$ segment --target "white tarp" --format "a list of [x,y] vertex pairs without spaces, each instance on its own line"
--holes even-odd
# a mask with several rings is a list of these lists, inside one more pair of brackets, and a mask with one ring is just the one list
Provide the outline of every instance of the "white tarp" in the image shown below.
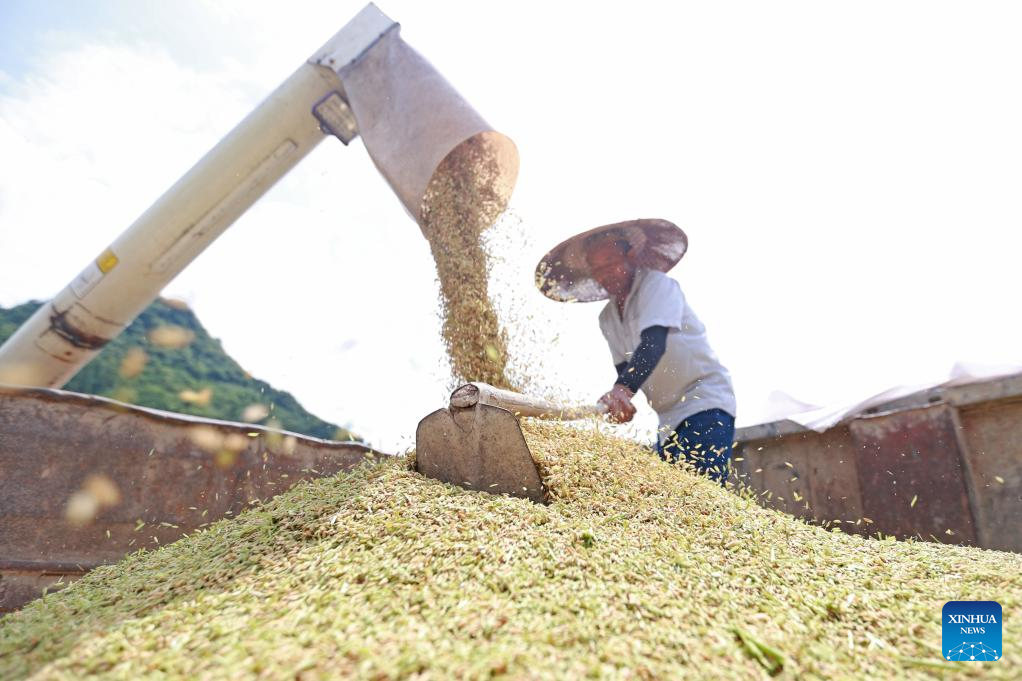
[[948,387],[983,381],[1022,373],[1022,365],[991,365],[959,362],[955,364],[945,379],[921,384],[896,386],[870,396],[836,405],[817,407],[802,402],[782,392],[771,393],[768,409],[770,420],[790,420],[817,432],[822,432],[873,407],[932,388]]

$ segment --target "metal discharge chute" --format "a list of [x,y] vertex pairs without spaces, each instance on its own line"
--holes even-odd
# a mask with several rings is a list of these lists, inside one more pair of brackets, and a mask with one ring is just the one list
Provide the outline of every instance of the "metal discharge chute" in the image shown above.
[[402,40],[399,26],[371,3],[307,60],[47,304],[22,325],[0,349],[0,384],[61,388],[154,300],[158,293],[280,179],[329,134],[347,144],[360,134],[372,159],[410,215],[422,226],[430,188],[451,165],[443,161],[470,150],[491,160],[483,171],[459,165],[460,182],[486,184],[491,194],[502,197],[493,217],[505,206],[517,178],[518,154],[512,141],[494,130],[421,55]]

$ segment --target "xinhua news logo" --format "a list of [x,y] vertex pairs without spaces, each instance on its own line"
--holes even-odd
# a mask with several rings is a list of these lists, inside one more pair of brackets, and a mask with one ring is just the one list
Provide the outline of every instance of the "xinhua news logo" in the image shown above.
[[992,601],[949,601],[944,606],[942,612],[942,652],[947,661],[996,661],[1002,657],[1002,609],[999,603]]

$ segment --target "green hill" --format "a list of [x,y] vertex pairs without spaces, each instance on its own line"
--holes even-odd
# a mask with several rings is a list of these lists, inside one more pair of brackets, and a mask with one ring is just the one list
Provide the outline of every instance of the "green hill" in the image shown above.
[[[67,390],[108,397],[141,406],[223,420],[238,421],[250,405],[264,405],[267,414],[255,422],[272,423],[287,430],[326,439],[358,439],[348,431],[309,414],[293,396],[249,375],[223,349],[220,341],[210,336],[192,311],[183,305],[158,299],[65,386]],[[6,340],[42,303],[31,301],[8,309],[0,307],[0,343]],[[161,346],[159,334],[172,329],[171,337],[191,336],[191,340],[179,348],[165,342]]]

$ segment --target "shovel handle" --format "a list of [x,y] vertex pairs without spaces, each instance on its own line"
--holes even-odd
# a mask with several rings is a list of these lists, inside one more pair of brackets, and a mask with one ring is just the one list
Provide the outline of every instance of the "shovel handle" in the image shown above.
[[571,420],[606,414],[608,409],[601,403],[583,406],[568,406],[494,387],[484,383],[475,382],[462,385],[451,394],[450,407],[467,408],[482,404],[503,408],[518,416],[526,416],[557,420]]

